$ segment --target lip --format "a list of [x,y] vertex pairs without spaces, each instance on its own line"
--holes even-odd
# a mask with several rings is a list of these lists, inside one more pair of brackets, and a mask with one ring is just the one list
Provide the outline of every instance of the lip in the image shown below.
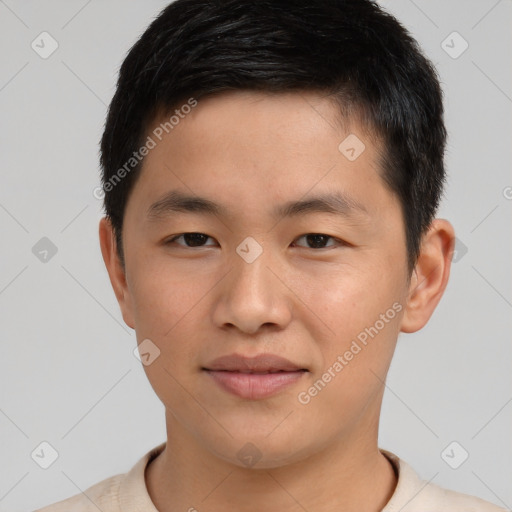
[[261,354],[255,357],[247,357],[237,354],[230,354],[216,359],[202,368],[222,389],[242,398],[254,400],[266,398],[276,394],[285,388],[300,380],[308,370],[282,357],[272,354]]
[[269,353],[265,353],[252,357],[248,357],[236,353],[219,357],[206,365],[203,369],[210,370],[219,370],[245,372],[291,371],[307,370],[307,368],[294,363],[285,358]]

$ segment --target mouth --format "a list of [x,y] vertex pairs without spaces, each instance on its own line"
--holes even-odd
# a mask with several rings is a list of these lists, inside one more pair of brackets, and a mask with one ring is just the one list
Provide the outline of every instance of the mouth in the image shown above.
[[245,399],[254,400],[263,399],[274,395],[302,379],[309,370],[278,356],[270,354],[263,354],[250,358],[236,354],[219,358],[201,368],[218,385],[221,390]]

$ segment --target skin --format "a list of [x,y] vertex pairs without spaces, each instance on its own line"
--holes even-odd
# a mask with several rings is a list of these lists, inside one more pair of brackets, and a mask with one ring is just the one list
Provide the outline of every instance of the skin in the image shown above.
[[[100,221],[99,231],[102,254],[125,322],[136,331],[137,344],[148,338],[161,350],[159,358],[144,368],[151,385],[166,408],[167,447],[147,468],[145,478],[150,496],[159,512],[185,510],[214,511],[233,510],[278,512],[309,511],[381,510],[393,494],[397,480],[391,465],[378,448],[378,426],[385,379],[400,332],[416,332],[426,324],[442,296],[449,278],[455,231],[448,221],[437,218],[424,236],[420,255],[412,275],[408,275],[404,223],[398,199],[387,187],[379,174],[377,142],[354,121],[341,128],[333,102],[313,92],[269,94],[238,91],[202,99],[146,157],[143,170],[127,202],[123,231],[126,270],[120,265],[111,226],[106,218]],[[201,369],[218,356],[235,353],[251,356],[265,352],[281,355],[309,370],[299,381],[265,400],[247,400],[225,392]],[[269,214],[275,205],[331,191],[341,191],[364,206],[368,214],[347,216],[317,211],[280,220]],[[174,213],[151,223],[146,217],[147,208],[171,189],[202,196],[224,206],[228,214]],[[310,388],[365,329],[373,325],[396,302],[402,308],[323,389],[306,404],[299,403],[297,394]],[[356,134],[367,147],[355,161],[349,161],[337,148],[349,133]],[[250,264],[237,254],[236,247],[250,235],[264,251]],[[256,446],[261,459],[249,468],[236,455],[248,441]],[[195,231],[209,236],[200,247],[188,247],[183,237],[165,246],[173,236]],[[330,235],[323,248],[314,248],[303,235],[313,233]]]

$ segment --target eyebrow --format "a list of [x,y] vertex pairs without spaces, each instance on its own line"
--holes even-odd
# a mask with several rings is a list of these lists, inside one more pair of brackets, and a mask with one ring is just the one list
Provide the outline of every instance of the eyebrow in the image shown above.
[[[280,218],[291,217],[320,212],[336,214],[344,217],[368,216],[368,211],[362,203],[339,191],[314,196],[299,200],[287,202],[276,207],[272,213],[274,217]],[[174,189],[152,204],[147,210],[147,218],[152,222],[166,217],[174,213],[193,213],[218,216],[227,216],[228,210],[223,206],[203,197],[185,194]]]

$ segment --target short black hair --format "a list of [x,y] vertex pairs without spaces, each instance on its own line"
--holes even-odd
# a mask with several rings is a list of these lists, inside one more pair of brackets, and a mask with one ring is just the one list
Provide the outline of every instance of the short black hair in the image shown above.
[[313,91],[331,96],[340,109],[340,116],[358,116],[365,126],[382,141],[379,164],[383,180],[400,201],[404,220],[409,275],[416,264],[422,237],[435,217],[445,181],[444,158],[446,134],[443,118],[442,92],[436,71],[407,30],[391,15],[369,0],[176,0],[161,11],[129,51],[120,68],[116,91],[109,107],[100,149],[105,214],[113,226],[120,260],[124,268],[122,231],[125,206],[145,160],[132,158],[146,139],[148,130],[158,114],[167,114],[181,104],[230,90],[248,90],[272,93]]

